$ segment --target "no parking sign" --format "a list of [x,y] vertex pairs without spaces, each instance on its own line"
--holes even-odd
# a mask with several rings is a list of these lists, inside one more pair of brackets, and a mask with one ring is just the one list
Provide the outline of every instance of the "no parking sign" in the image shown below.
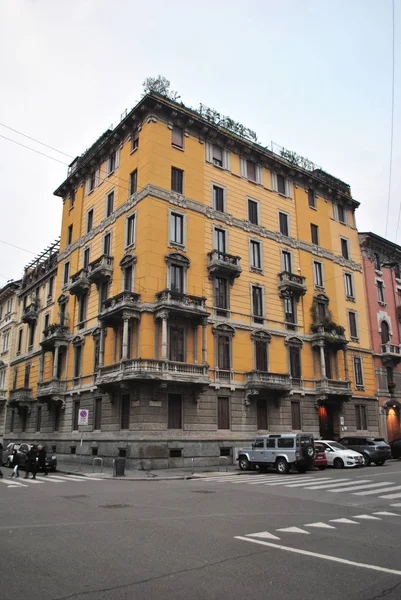
[[78,425],[81,426],[86,426],[88,425],[89,411],[86,409],[80,409],[79,412]]

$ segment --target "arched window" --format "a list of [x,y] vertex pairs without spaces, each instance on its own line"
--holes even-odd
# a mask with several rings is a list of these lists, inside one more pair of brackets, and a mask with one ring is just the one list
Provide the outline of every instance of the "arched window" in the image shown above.
[[387,322],[386,321],[382,321],[381,324],[381,336],[382,344],[387,344],[390,340],[389,327]]

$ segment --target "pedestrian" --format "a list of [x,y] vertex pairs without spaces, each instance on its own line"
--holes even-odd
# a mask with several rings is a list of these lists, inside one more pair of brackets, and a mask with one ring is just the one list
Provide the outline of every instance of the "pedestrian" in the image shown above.
[[38,447],[38,468],[42,470],[43,470],[44,475],[47,476],[48,475],[46,463],[46,446],[42,445],[41,445],[39,446]]
[[13,471],[10,477],[14,477],[18,478],[19,476],[19,471],[20,457],[18,451],[15,449],[13,449],[12,454],[12,459]]
[[32,473],[32,479],[36,479],[37,463],[37,458],[38,454],[37,451],[37,447],[34,445],[32,445],[27,454],[27,459],[25,468],[26,472],[25,474],[25,478],[28,478],[30,470]]
[[0,443],[0,478],[3,478],[3,474],[1,470],[1,467],[3,463],[3,446],[1,442]]

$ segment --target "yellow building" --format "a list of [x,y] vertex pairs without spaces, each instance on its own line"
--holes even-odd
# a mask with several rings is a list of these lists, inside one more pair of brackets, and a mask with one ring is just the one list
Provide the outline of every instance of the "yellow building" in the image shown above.
[[19,287],[20,281],[9,281],[5,286],[0,289],[0,441],[2,441],[5,429],[5,425],[6,403],[8,396],[10,385],[10,361],[13,354],[13,348],[15,341],[15,329],[17,321],[17,316],[18,300],[16,294]]
[[56,292],[66,344],[52,369],[47,367],[48,405],[63,400],[58,433],[48,432],[47,439],[57,439],[58,453],[75,453],[79,439],[78,412],[81,407],[89,410],[89,425],[84,428],[84,453],[106,457],[127,456],[133,466],[167,466],[197,457],[212,462],[220,455],[232,456],[232,449],[260,432],[302,430],[328,437],[356,431],[359,410],[367,413],[367,432],[377,433],[378,421],[360,251],[354,217],[358,203],[352,199],[349,186],[289,151],[258,145],[254,133],[202,106],[198,112],[151,92],[114,129],[106,131],[87,152],[73,161],[66,179],[55,192],[64,202]]

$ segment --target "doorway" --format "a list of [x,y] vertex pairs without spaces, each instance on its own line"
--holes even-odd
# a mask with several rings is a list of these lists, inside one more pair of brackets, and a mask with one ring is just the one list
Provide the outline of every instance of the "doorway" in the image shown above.
[[336,407],[329,404],[325,404],[320,406],[318,410],[319,420],[319,430],[320,436],[324,439],[329,440],[333,440],[335,436],[338,436],[339,434],[338,411]]
[[391,407],[387,409],[386,421],[388,442],[401,437],[400,424],[400,410],[398,406],[394,406],[396,407]]

